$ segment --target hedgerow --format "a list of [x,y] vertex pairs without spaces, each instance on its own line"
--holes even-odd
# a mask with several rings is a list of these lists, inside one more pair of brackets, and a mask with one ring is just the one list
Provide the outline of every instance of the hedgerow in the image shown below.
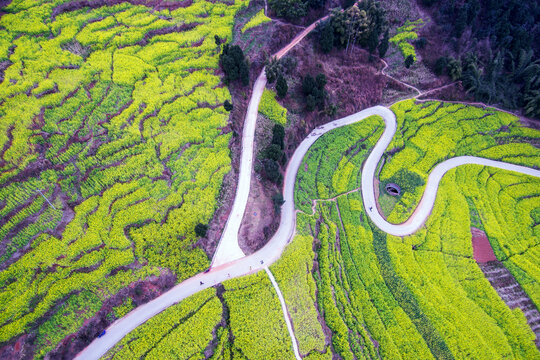
[[[231,38],[235,13],[247,3],[242,0],[227,4],[196,0],[190,6],[169,10],[156,10],[128,3],[62,12],[56,11],[66,0],[13,2],[5,7],[6,15],[1,17],[0,57],[10,61],[0,85],[0,150],[0,234],[6,246],[0,250],[0,343],[4,343],[25,332],[42,331],[45,327],[35,327],[52,308],[51,315],[63,330],[47,337],[47,346],[39,350],[42,356],[75,330],[71,317],[55,317],[65,300],[79,304],[85,291],[97,294],[103,302],[133,282],[173,271],[179,282],[208,267],[209,259],[203,250],[196,246],[195,224],[208,222],[213,215],[224,175],[230,170],[229,134],[220,134],[230,115],[221,107],[230,97],[217,72],[219,66],[214,37]],[[117,308],[117,317],[129,310]]]

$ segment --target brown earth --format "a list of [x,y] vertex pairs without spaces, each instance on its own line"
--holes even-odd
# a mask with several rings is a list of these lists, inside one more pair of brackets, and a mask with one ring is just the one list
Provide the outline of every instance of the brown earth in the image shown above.
[[496,261],[497,259],[485,232],[477,228],[471,227],[473,254],[474,259],[479,263],[485,263],[491,261]]

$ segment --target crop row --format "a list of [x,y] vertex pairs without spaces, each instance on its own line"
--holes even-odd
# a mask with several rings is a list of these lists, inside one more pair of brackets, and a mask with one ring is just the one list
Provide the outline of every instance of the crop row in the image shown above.
[[[54,9],[65,4],[66,0],[13,2],[4,9],[7,13],[0,20],[0,58],[9,60],[0,89],[2,121],[0,125],[0,148],[5,149],[0,160],[0,232],[5,243],[0,258],[5,265],[0,272],[0,344],[28,331],[44,332],[52,325],[32,326],[52,309],[55,332],[37,345],[36,354],[44,355],[80,324],[69,316],[57,317],[55,312],[68,300],[70,314],[84,313],[91,317],[96,311],[86,310],[85,290],[105,301],[132,282],[173,271],[180,281],[206,268],[210,262],[203,250],[196,246],[195,224],[208,222],[218,205],[218,197],[224,175],[230,170],[229,134],[220,134],[229,116],[221,105],[231,97],[216,72],[219,54],[214,38],[231,39],[235,13],[245,5],[245,1],[230,3],[195,1],[189,6],[157,11],[128,3],[56,13]],[[120,314],[129,310],[127,306],[116,310]]]
[[[317,324],[309,309],[314,293],[317,298],[317,308],[332,332],[331,340],[334,351],[344,358],[398,357],[411,358],[527,358],[535,356],[534,336],[521,310],[510,310],[497,294],[473,259],[470,227],[474,225],[485,230],[498,258],[502,260],[534,301],[538,303],[538,226],[540,202],[537,178],[469,164],[452,170],[443,178],[433,211],[424,227],[415,234],[401,238],[386,235],[374,227],[365,215],[360,192],[343,193],[355,187],[342,187],[340,191],[325,194],[327,199],[338,194],[336,200],[318,201],[313,215],[297,214],[298,235],[274,268],[288,305],[307,304],[300,314],[291,314],[294,326],[298,328],[301,347],[321,350],[323,343],[317,332]],[[389,148],[392,155],[381,170],[381,180],[398,182],[405,191],[388,218],[401,222],[414,210],[428,173],[437,163],[451,156],[478,154],[507,161],[537,166],[538,150],[524,142],[539,137],[537,132],[520,127],[515,118],[503,113],[459,105],[436,103],[416,104],[410,100],[394,106],[398,121],[398,130]],[[328,187],[324,169],[339,169],[351,155],[349,134],[357,124],[326,134],[313,145],[300,168],[296,186],[300,194],[296,199],[296,207],[310,214],[312,200],[320,199],[321,190]],[[347,171],[337,175],[344,184],[359,183],[361,176],[359,167],[367,156],[366,152],[357,159],[360,165],[352,171],[356,178],[351,182]],[[287,261],[288,253],[294,251],[301,260],[291,263]],[[300,280],[287,278],[286,273],[295,273]],[[316,256],[307,251],[312,241]],[[400,154],[417,153],[414,159]],[[313,279],[317,290],[310,288]],[[426,156],[433,150],[434,156]]]
[[224,359],[290,359],[294,358],[289,337],[277,295],[266,273],[262,271],[253,275],[224,282],[222,286],[202,291],[165,310],[130,333],[119,343],[105,355],[104,359],[122,359],[145,358],[156,359],[171,358],[199,358]]
[[[516,117],[503,112],[458,104],[448,104],[437,102],[416,103],[412,99],[393,104],[392,109],[396,114],[398,125],[396,135],[387,149],[386,161],[380,174],[381,183],[389,183],[394,175],[404,170],[414,177],[419,176],[426,180],[428,175],[437,164],[452,157],[466,155],[479,156],[532,167],[540,165],[540,150],[527,142],[531,139],[537,139],[540,135],[530,129],[521,126]],[[423,193],[423,186],[416,186],[413,191],[405,191],[388,220],[397,223],[405,221],[412,213]]]
[[415,62],[416,60],[416,54],[414,45],[410,43],[414,40],[418,39],[418,35],[415,31],[417,27],[423,25],[424,23],[422,19],[417,20],[412,22],[408,21],[402,26],[398,28],[395,35],[389,39],[390,42],[397,46],[400,50],[404,59],[411,55]]
[[298,172],[295,188],[295,205],[304,212],[311,212],[311,204],[313,199],[328,199],[340,194],[360,187],[360,176],[362,162],[375,144],[383,130],[384,124],[380,117],[373,116],[351,126],[336,129],[326,134],[315,142],[306,154]]
[[276,94],[271,90],[265,89],[262,95],[258,111],[262,114],[276,123],[285,126],[287,122],[287,109],[280,105],[275,98]]

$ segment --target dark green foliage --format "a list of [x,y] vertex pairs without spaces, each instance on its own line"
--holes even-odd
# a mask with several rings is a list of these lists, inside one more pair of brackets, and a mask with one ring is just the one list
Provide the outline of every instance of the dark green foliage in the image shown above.
[[285,97],[288,91],[288,86],[286,81],[284,77],[280,74],[278,77],[276,84],[276,90],[278,97],[282,98]]
[[378,46],[378,49],[379,57],[384,58],[389,46],[389,33],[388,28],[385,32],[383,37]]
[[325,2],[325,0],[307,0],[307,3],[309,7],[314,9],[318,9],[324,6]]
[[308,2],[303,0],[269,0],[268,4],[270,8],[278,17],[282,17],[288,20],[296,20],[306,15],[307,14]]
[[229,83],[236,80],[240,80],[244,86],[248,85],[249,81],[249,69],[243,52],[241,48],[237,45],[232,45],[226,44],[223,49],[222,53],[220,55],[219,62],[221,67],[225,74],[224,82]]
[[[386,15],[384,10],[378,1],[370,0],[360,1],[362,2],[353,3],[349,6],[345,5],[346,10],[342,11],[336,9],[332,10],[331,16],[329,22],[333,30],[333,37],[334,45],[348,49],[353,45],[358,44],[363,47],[369,47],[371,53],[374,52],[377,46],[379,35],[384,32],[387,26]],[[323,27],[318,33],[319,41],[322,41],[322,33]]]
[[379,42],[379,33],[376,31],[371,31],[370,35],[368,39],[368,49],[371,55],[372,54],[373,54],[377,48],[377,46]]
[[448,60],[446,70],[447,68],[447,74],[455,81],[461,78],[462,70],[461,61],[457,60],[453,58],[449,58]]
[[421,37],[415,41],[415,45],[417,49],[422,49],[426,47],[427,42],[426,38],[422,37]]
[[274,209],[274,210],[278,215],[281,211],[281,205],[283,205],[285,201],[284,202],[282,194],[278,192],[273,195],[272,194],[272,198]]
[[283,156],[283,152],[281,147],[277,144],[270,144],[265,150],[265,155],[264,153],[265,158],[270,159],[275,161],[279,161]]
[[195,232],[198,237],[205,237],[208,229],[208,225],[202,224],[203,223],[198,223],[195,227]]
[[262,161],[264,169],[264,173],[267,179],[276,184],[280,184],[282,180],[282,176],[280,172],[279,165],[276,161],[269,159],[265,159]]
[[267,61],[267,63],[265,67],[265,74],[267,78],[267,83],[271,84],[275,81],[282,72],[283,70],[279,60],[275,57],[272,57],[271,59]]
[[214,37],[216,45],[219,46],[221,45],[221,41],[220,37],[216,34]]
[[[536,79],[540,78],[540,64],[532,65],[539,60],[534,54],[540,53],[540,42],[535,40],[540,36],[540,8],[537,1],[523,1],[517,0],[495,1],[465,0],[441,2],[438,11],[434,13],[436,21],[447,36],[446,42],[453,42],[458,50],[461,45],[457,40],[466,31],[470,32],[471,39],[467,41],[467,48],[479,58],[473,63],[465,64],[465,59],[460,59],[463,63],[462,71],[454,64],[448,64],[448,70],[454,80],[462,80],[467,91],[480,101],[498,104],[510,108],[522,108],[528,116],[538,117],[538,101],[534,91],[540,91],[540,85]],[[525,77],[518,68],[524,69],[529,67]]]
[[224,107],[226,111],[230,111],[234,108],[233,107],[232,103],[228,100],[227,99],[224,103]]
[[319,23],[318,28],[318,36],[314,37],[318,40],[320,49],[324,53],[329,53],[332,49],[334,45],[334,30],[329,21]]
[[414,62],[414,57],[411,55],[410,55],[406,57],[404,61],[404,64],[406,68],[410,68],[410,67]]
[[275,56],[267,61],[265,67],[265,74],[267,78],[268,83],[272,83],[277,80],[280,76],[284,76],[284,74],[291,74],[297,66],[297,62],[296,58],[290,56],[286,56],[278,60]]
[[296,58],[292,56],[284,56],[278,61],[281,65],[283,70],[286,74],[290,74],[296,69],[298,62]]
[[416,188],[424,185],[425,183],[422,177],[416,173],[404,169],[400,169],[399,171],[390,178],[384,181],[385,184],[390,183],[395,183],[401,188],[402,194],[406,192],[414,193]]
[[279,124],[275,124],[272,130],[272,139],[271,143],[278,145],[282,150],[284,147],[284,141],[285,131],[283,126]]
[[309,74],[304,77],[302,81],[302,91],[305,97],[306,103],[306,107],[307,111],[313,111],[317,107],[321,110],[323,109],[326,96],[326,92],[324,88],[326,84],[326,76],[322,73],[317,75],[315,79]]
[[436,61],[434,67],[434,73],[439,76],[446,73],[448,61],[448,58],[443,56],[444,57],[439,57]]

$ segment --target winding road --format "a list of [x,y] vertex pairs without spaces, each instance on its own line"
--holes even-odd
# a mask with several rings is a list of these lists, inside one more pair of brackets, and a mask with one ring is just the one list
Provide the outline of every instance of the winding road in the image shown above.
[[[361,121],[373,115],[381,116],[386,124],[384,132],[365,162],[362,174],[362,194],[366,212],[377,227],[390,234],[400,236],[411,234],[423,225],[432,210],[440,180],[447,171],[461,165],[474,164],[489,166],[540,177],[540,171],[521,166],[470,156],[456,157],[438,164],[429,176],[422,199],[408,221],[399,225],[388,223],[377,211],[374,189],[374,179],[375,171],[381,157],[391,141],[396,131],[396,118],[392,111],[382,106],[375,106],[346,117],[330,122],[315,129],[301,142],[290,160],[286,170],[283,188],[284,202],[281,213],[280,225],[276,233],[263,248],[247,257],[238,246],[238,231],[246,207],[253,165],[254,137],[258,107],[266,82],[264,69],[256,80],[245,119],[239,179],[233,207],[212,262],[211,270],[206,273],[201,273],[182,282],[152,301],[135,309],[108,327],[105,336],[96,339],[77,355],[76,359],[98,359],[130,332],[157,314],[187,297],[207,288],[229,279],[242,276],[265,269],[279,258],[288,242],[292,240],[295,232],[295,224],[294,187],[297,173],[306,152],[317,139],[329,131]],[[313,24],[294,39],[292,43],[297,43],[316,26]],[[294,45],[290,44],[276,55],[282,56]]]

